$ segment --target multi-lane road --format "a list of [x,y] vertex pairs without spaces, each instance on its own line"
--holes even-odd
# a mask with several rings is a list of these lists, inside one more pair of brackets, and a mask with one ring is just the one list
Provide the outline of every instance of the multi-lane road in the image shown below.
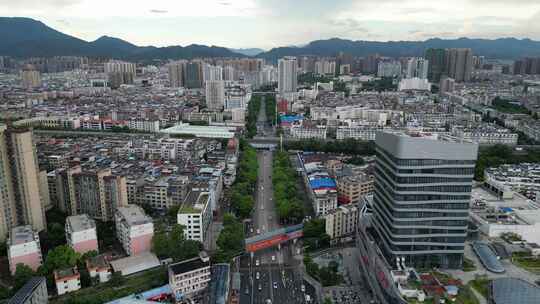
[[[241,280],[241,304],[295,303],[305,303],[305,296],[302,290],[302,275],[300,269],[301,261],[293,256],[297,251],[300,245],[291,243],[280,247],[275,247],[242,256],[240,260]],[[273,151],[259,151],[257,156],[259,167],[254,209],[251,221],[246,230],[248,236],[252,236],[265,233],[280,228],[273,197],[272,178],[272,167]],[[257,124],[258,134],[264,136],[272,135],[273,131],[266,121],[264,98],[263,98]]]

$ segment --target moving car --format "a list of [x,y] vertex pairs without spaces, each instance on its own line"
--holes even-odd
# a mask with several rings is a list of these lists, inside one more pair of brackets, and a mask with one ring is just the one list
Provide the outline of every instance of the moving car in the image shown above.
[[276,289],[278,288],[277,283],[278,282],[274,282],[273,284],[273,288]]

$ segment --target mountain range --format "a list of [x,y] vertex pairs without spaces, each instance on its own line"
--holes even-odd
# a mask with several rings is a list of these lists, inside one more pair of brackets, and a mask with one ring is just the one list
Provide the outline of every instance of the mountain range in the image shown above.
[[67,35],[49,27],[42,22],[28,18],[20,18],[0,17],[0,55],[4,55],[22,58],[35,57],[44,57],[70,55],[116,58],[134,60],[157,59],[189,59],[199,57],[243,57],[245,56],[223,47],[192,44],[184,47],[180,46],[159,47],[149,46],[142,47],[114,37],[103,36],[96,40],[90,42],[71,36]]
[[118,38],[103,36],[96,40],[89,42],[60,32],[35,19],[15,17],[0,17],[0,55],[6,55],[20,58],[71,55],[116,58],[130,60],[174,59],[189,59],[199,57],[237,57],[254,56],[274,62],[279,58],[285,56],[311,55],[324,56],[336,56],[340,51],[355,56],[364,56],[377,53],[383,56],[397,57],[404,56],[421,56],[427,48],[472,48],[474,54],[499,59],[514,59],[527,56],[540,56],[540,42],[527,39],[506,38],[494,39],[472,39],[468,38],[450,39],[440,39],[436,38],[423,41],[391,41],[387,42],[365,41],[355,41],[336,38],[314,41],[300,47],[278,47],[265,52],[260,49],[253,48],[245,49],[230,49],[223,47],[192,44],[184,47],[180,46],[157,47],[153,46],[138,46]]
[[242,54],[246,56],[256,56],[266,51],[262,50],[264,49],[256,48],[247,48],[233,49],[231,48],[230,50],[236,53],[238,53]]

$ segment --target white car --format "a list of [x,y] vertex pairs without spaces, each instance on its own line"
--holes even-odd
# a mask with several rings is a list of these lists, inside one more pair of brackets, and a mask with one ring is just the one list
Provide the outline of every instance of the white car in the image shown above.
[[260,278],[260,273],[258,272],[256,272],[256,279],[259,280]]
[[301,291],[304,292],[305,292],[306,289],[304,284],[302,284],[301,287]]
[[276,289],[278,288],[277,282],[274,282],[273,284],[273,288]]
[[257,234],[260,234],[260,229],[258,229],[256,230]]
[[275,255],[272,255],[272,261],[275,261],[275,257],[276,259]]
[[260,264],[258,259],[257,259],[255,264],[257,265],[255,266],[259,266]]

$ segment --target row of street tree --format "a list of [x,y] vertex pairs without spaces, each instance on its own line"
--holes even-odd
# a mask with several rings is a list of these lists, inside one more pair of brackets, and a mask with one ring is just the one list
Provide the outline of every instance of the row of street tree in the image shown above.
[[298,197],[297,180],[296,173],[290,162],[289,156],[287,152],[280,151],[274,154],[273,165],[273,173],[272,180],[274,192],[274,199],[277,213],[281,223],[292,224],[301,222],[304,217],[304,210],[301,198]]

